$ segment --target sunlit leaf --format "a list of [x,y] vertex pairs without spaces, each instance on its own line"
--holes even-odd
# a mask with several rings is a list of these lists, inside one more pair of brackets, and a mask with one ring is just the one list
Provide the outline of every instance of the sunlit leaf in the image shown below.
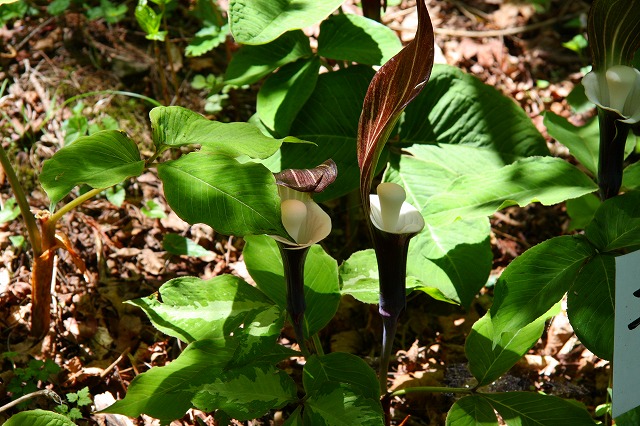
[[470,395],[456,401],[447,414],[446,422],[446,426],[498,426],[498,422],[493,408],[481,395]]

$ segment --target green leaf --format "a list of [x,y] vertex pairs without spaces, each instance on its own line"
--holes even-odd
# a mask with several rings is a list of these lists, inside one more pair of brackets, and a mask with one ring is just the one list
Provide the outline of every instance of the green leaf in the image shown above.
[[357,125],[366,91],[373,73],[370,67],[360,66],[353,66],[348,68],[334,72],[322,74],[318,78],[314,92],[299,113],[291,128],[291,134],[301,139],[308,140],[317,143],[316,147],[298,144],[284,144],[281,148],[281,157],[278,169],[302,169],[314,167],[331,157],[336,163],[339,171],[336,182],[316,197],[316,201],[328,200],[345,194],[355,189],[358,185],[360,175],[356,155],[356,143]]
[[70,144],[80,137],[86,135],[88,131],[89,127],[88,121],[86,117],[82,115],[75,115],[62,122],[62,127],[65,132],[64,141],[64,147]]
[[507,164],[521,157],[549,154],[545,140],[526,114],[513,100],[500,93],[497,89],[483,83],[475,77],[465,73],[456,67],[435,64],[429,82],[420,95],[406,108],[399,139],[402,144],[455,144],[486,148],[494,152]]
[[0,211],[0,223],[10,222],[17,218],[21,213],[20,209],[14,197],[12,197],[5,201],[3,208]]
[[446,422],[446,426],[498,426],[498,422],[492,406],[481,395],[470,395],[456,401],[447,414]]
[[190,343],[198,340],[218,338],[233,335],[242,334],[244,328],[251,324],[259,314],[270,313],[275,320],[273,326],[265,329],[265,336],[277,336],[282,322],[280,311],[263,293],[237,277],[225,274],[205,281],[195,277],[184,277],[172,279],[159,288],[160,296],[156,294],[127,302],[143,309],[155,327],[164,333]]
[[[485,386],[496,380],[514,366],[530,348],[536,343],[543,333],[546,319],[551,315],[546,314],[514,332],[495,335],[490,314],[487,313],[473,325],[472,329],[466,340],[465,347],[465,353],[469,361],[469,369],[478,382],[478,386]],[[555,311],[560,311],[557,305]],[[493,342],[499,342],[494,347]]]
[[310,46],[308,37],[301,31],[292,31],[284,34],[277,39],[267,44],[256,46],[244,46],[236,52],[229,63],[226,71],[224,80],[226,84],[240,86],[254,83],[278,68],[282,66],[300,59],[312,56],[312,51]]
[[590,120],[584,125],[580,127],[575,126],[566,119],[547,110],[544,114],[544,123],[550,136],[567,147],[572,155],[596,177],[598,166],[599,138],[600,131],[597,116]]
[[113,204],[117,207],[121,207],[125,199],[126,195],[125,188],[121,185],[116,185],[106,189],[104,193],[108,201]]
[[[462,220],[446,225],[436,226],[427,222],[424,230],[412,240],[409,249],[407,269],[407,274],[420,280],[425,286],[434,287],[441,291],[444,296],[459,303],[468,308],[476,294],[486,283],[491,271],[493,258],[489,236],[490,226],[488,218],[478,218],[469,220]],[[446,280],[438,279],[438,274],[433,274],[430,263],[439,268],[446,274]]]
[[481,394],[501,416],[508,426],[581,426],[594,425],[595,423],[585,408],[575,401],[567,400],[558,397],[528,392],[507,392],[509,393]]
[[633,409],[622,414],[615,418],[615,422],[616,426],[635,426],[640,424],[640,406]]
[[245,367],[235,368],[220,375],[211,383],[205,384],[192,400],[195,407],[207,412],[211,412],[218,409],[223,411],[237,420],[243,421],[260,417],[272,409],[278,409],[290,402],[294,402],[297,398],[297,391],[295,382],[285,372],[281,371],[270,365],[250,365]]
[[197,257],[213,255],[213,253],[192,240],[177,234],[171,233],[164,234],[162,244],[164,250],[176,255],[184,255]]
[[140,158],[140,154],[136,145],[124,132],[108,130],[79,138],[72,144],[57,151],[52,158],[44,162],[40,180],[42,186],[54,206],[76,186],[86,184],[94,188],[106,188],[121,182],[130,177],[140,176],[144,169],[144,162]]
[[182,417],[192,405],[191,400],[202,385],[215,382],[216,377],[222,374],[233,358],[239,339],[233,339],[227,340],[220,339],[216,340],[202,340],[193,342],[171,363],[162,367],[154,367],[142,374],[135,377],[129,386],[125,398],[116,402],[101,412],[105,413],[120,414],[135,418],[144,413],[166,423]]
[[599,197],[595,193],[590,193],[577,198],[566,201],[566,207],[567,213],[571,219],[570,225],[568,229],[569,231],[579,229],[585,229],[593,219],[595,213],[601,204],[602,203]]
[[612,198],[604,202],[596,212],[593,221],[586,227],[585,232],[588,239],[597,247],[600,252],[610,252],[622,249],[634,250],[640,246],[640,193],[636,192],[630,192],[623,195]]
[[283,136],[288,134],[291,126],[298,113],[313,91],[317,81],[320,62],[319,57],[313,57],[309,59],[302,59],[284,66],[276,73],[270,76],[260,88],[257,98],[257,112],[263,124],[271,131]]
[[[336,313],[340,301],[340,297],[337,262],[318,245],[314,245],[310,249],[305,262],[304,278],[306,309],[305,314],[308,336],[315,334],[327,325]],[[286,287],[284,279],[284,271],[281,258],[275,240],[265,235],[245,236],[247,243],[243,251],[243,255],[247,268],[258,288],[274,301],[282,310],[286,310]]]
[[615,303],[615,257],[607,254],[598,254],[591,259],[582,269],[577,276],[571,289],[568,293],[567,312],[570,322],[576,334],[584,346],[599,357],[608,360],[613,360]]
[[[71,0],[53,0],[47,7],[47,13],[54,16],[60,15],[64,12],[69,8],[71,4]],[[1,5],[4,2],[0,2]]]
[[384,426],[383,412],[379,400],[368,398],[361,394],[351,386],[344,384],[330,382],[324,384],[317,390],[309,395],[305,402],[304,417],[304,424],[319,426],[351,426],[355,425],[370,426]]
[[168,218],[163,208],[160,204],[153,200],[147,200],[144,205],[141,209],[141,212],[146,216],[150,218],[157,219],[161,219]]
[[49,411],[38,409],[35,410],[25,411],[15,414],[4,423],[3,426],[23,426],[27,425],[32,426],[75,426],[76,424],[68,418],[66,416]]
[[236,0],[231,0],[229,6],[229,20],[231,24],[231,31],[237,43],[255,45],[267,43],[277,38],[282,34],[288,31],[308,27],[324,19],[342,4],[342,0],[322,0],[318,1],[302,0],[254,0],[250,1]]
[[401,185],[407,193],[407,202],[420,210],[425,207],[430,197],[446,190],[454,180],[463,175],[478,175],[490,170],[498,170],[506,164],[497,152],[486,148],[480,148],[464,145],[441,144],[437,145],[425,145],[415,144],[403,150],[410,155],[399,155],[393,152],[390,156],[390,161],[383,180]]
[[203,28],[196,33],[194,38],[189,43],[185,50],[185,55],[189,57],[195,57],[200,56],[214,49],[223,43],[224,43],[229,32],[229,25],[226,24],[221,27],[214,25],[208,26]]
[[138,4],[135,9],[135,16],[138,23],[146,34],[146,39],[163,41],[166,35],[165,31],[160,32],[160,27],[163,15],[157,13],[148,5],[146,0],[139,0]]
[[359,394],[367,398],[375,400],[379,399],[379,383],[376,374],[367,363],[363,361],[360,357],[351,354],[339,352],[335,352],[324,356],[314,356],[310,357],[304,367],[303,378],[303,383],[306,393],[310,394],[321,389],[324,384],[332,382],[346,384],[350,385],[353,389],[357,389]]
[[318,55],[328,58],[347,61],[370,65],[381,65],[385,63],[401,50],[402,44],[394,31],[376,21],[355,14],[340,14],[331,16],[320,24],[320,33],[318,39]]
[[222,234],[242,236],[249,234],[272,234],[284,236],[288,235],[281,222],[280,200],[272,173],[261,164],[249,163],[241,164],[234,159],[225,156],[202,152],[193,152],[173,161],[168,161],[158,165],[158,174],[164,185],[165,195],[169,204],[179,217],[189,223],[206,223]]
[[168,148],[175,148],[187,145],[200,145],[202,150],[223,154],[234,157],[246,155],[252,158],[266,158],[272,155],[282,144],[282,140],[277,140],[264,135],[258,128],[248,123],[235,122],[231,123],[224,123],[208,120],[199,114],[185,108],[175,106],[173,107],[157,107],[151,110],[150,116],[153,132],[154,145],[158,151]]
[[562,236],[553,238],[531,248],[517,258],[504,270],[495,287],[493,304],[490,311],[494,332],[494,346],[498,343],[503,333],[514,333],[541,316],[551,308],[570,288],[584,264],[595,254],[595,250],[583,236]]
[[551,205],[596,191],[597,187],[593,181],[573,165],[559,158],[547,157],[532,157],[519,160],[497,171],[491,170],[479,175],[465,175],[455,180],[446,192],[431,197],[428,204],[422,211],[426,221],[434,224],[449,223],[461,218],[467,218],[488,216],[501,209],[513,205],[524,206],[533,202],[539,202],[545,205]]
[[[374,250],[368,249],[353,253],[339,268],[341,287],[341,293],[350,295],[360,302],[371,304],[379,304],[379,280],[377,262]],[[420,265],[420,275],[429,276],[432,280],[426,283],[411,275],[406,278],[406,290],[408,294],[415,290],[420,290],[437,300],[449,303],[456,303],[448,298],[435,286],[442,282],[446,282],[451,287],[450,282],[444,272],[431,262],[426,268],[424,264]]]
[[301,414],[302,408],[302,406],[298,406],[282,425],[283,426],[304,426],[303,419]]
[[640,162],[634,162],[624,169],[622,186],[627,190],[636,190],[640,189]]

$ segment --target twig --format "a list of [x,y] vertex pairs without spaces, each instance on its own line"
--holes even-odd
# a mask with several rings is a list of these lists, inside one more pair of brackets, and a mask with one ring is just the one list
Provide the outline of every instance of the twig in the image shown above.
[[100,374],[100,378],[104,378],[105,377],[120,363],[125,356],[129,354],[130,350],[130,348],[126,348],[116,360],[110,365]]
[[44,389],[27,394],[22,396],[11,402],[0,407],[0,412],[3,412],[27,400],[40,396],[46,396],[52,399],[58,405],[62,404],[62,399],[58,394],[53,391],[48,389]]
[[[518,27],[508,28],[493,30],[475,31],[471,30],[459,30],[447,28],[434,28],[434,34],[456,37],[485,38],[483,37],[498,37],[518,34],[528,32],[578,17],[582,12],[551,18],[547,20],[526,25]],[[389,25],[389,28],[399,31],[404,31],[415,32],[417,28],[404,28],[400,26],[393,26]]]

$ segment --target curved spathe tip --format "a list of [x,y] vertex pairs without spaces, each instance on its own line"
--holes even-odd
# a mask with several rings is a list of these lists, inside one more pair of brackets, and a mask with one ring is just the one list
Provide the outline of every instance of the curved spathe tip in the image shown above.
[[629,124],[634,124],[640,121],[640,71],[632,67],[621,65],[616,65],[602,71],[591,71],[583,77],[582,83],[584,87],[587,98],[601,108],[616,113],[621,117],[620,121]]
[[310,193],[300,192],[290,188],[282,186],[278,186],[278,190],[281,200],[282,221],[285,228],[294,241],[273,234],[271,237],[284,244],[291,249],[300,249],[305,248],[317,243],[327,237],[331,231],[331,220],[328,214],[316,203],[311,198]]
[[405,201],[406,195],[404,189],[399,185],[392,183],[381,183],[377,189],[378,195],[370,194],[370,200],[371,210],[370,217],[373,225],[378,229],[382,231],[394,234],[417,234],[424,228],[425,224],[424,220],[420,212],[410,204]]

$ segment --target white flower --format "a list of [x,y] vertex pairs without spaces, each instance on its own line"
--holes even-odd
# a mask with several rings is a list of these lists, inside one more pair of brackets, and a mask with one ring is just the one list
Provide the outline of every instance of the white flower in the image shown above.
[[302,192],[283,186],[278,185],[278,190],[281,200],[282,223],[294,242],[276,235],[272,235],[273,238],[293,248],[299,249],[308,247],[320,241],[328,236],[331,230],[331,220],[328,214],[322,210],[320,206],[312,200],[310,193]]
[[403,188],[399,185],[392,183],[382,183],[377,188],[378,195],[370,195],[371,212],[370,217],[372,222],[375,227],[385,232],[396,234],[414,234],[419,232],[424,228],[425,224],[423,217],[417,209],[410,204],[404,201],[406,198],[406,194]]
[[592,71],[585,75],[582,81],[586,95],[591,102],[604,109],[617,113],[623,118],[621,121],[625,123],[632,124],[637,123],[640,119],[640,71],[632,67],[621,65],[617,65],[609,68],[605,71],[596,72]]

